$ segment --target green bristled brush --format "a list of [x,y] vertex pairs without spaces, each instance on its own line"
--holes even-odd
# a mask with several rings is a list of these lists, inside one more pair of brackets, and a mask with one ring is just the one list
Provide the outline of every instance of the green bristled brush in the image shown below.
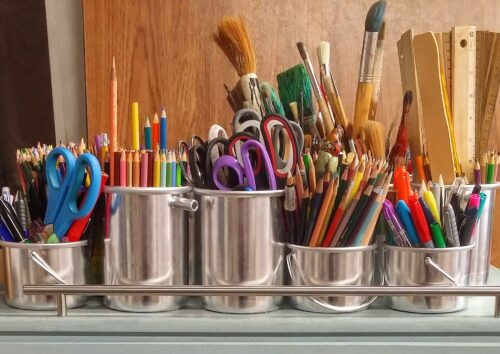
[[312,90],[311,83],[306,70],[303,64],[298,64],[278,74],[277,77],[279,96],[285,112],[286,117],[291,120],[294,120],[293,114],[290,110],[289,105],[292,102],[300,102],[300,95],[302,91],[304,94],[304,116],[306,117],[314,114],[314,110],[312,100]]
[[266,114],[276,113],[282,116],[285,116],[285,112],[282,104],[273,87],[270,83],[266,82],[262,82],[260,85],[261,98],[265,108]]

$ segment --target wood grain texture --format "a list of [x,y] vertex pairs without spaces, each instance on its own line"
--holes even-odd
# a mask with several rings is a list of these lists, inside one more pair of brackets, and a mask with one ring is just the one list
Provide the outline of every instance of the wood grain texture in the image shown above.
[[[338,0],[291,0],[287,1],[245,0],[138,0],[134,1],[106,0],[83,0],[85,45],[87,111],[89,137],[108,130],[108,81],[112,55],[116,57],[117,72],[119,83],[118,93],[119,143],[130,145],[130,102],[139,101],[141,120],[159,110],[165,104],[169,118],[169,145],[173,146],[177,140],[195,134],[206,137],[210,125],[217,122],[228,129],[232,114],[225,97],[223,83],[233,86],[237,80],[237,74],[211,38],[222,15],[243,15],[247,21],[257,54],[257,72],[261,81],[269,81],[276,86],[276,75],[281,71],[301,61],[295,45],[296,41],[304,41],[316,64],[316,46],[320,40],[331,41],[331,65],[345,108],[348,119],[352,121],[361,47],[366,13],[373,0],[342,1]],[[386,17],[389,24],[386,40],[381,89],[376,117],[388,127],[391,122],[400,118],[403,94],[401,87],[396,43],[402,33],[412,27],[417,34],[427,31],[449,31],[453,25],[476,25],[479,30],[500,31],[500,0],[476,0],[472,6],[469,0],[430,1],[426,0],[389,0]],[[495,146],[500,137],[500,125],[497,121],[500,110],[498,108],[490,139],[490,146]],[[500,267],[500,252],[494,258]]]

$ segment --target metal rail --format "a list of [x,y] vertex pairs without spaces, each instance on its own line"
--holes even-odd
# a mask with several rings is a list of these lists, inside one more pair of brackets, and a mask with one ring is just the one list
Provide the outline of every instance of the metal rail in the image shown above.
[[433,296],[487,296],[496,297],[494,317],[500,317],[500,286],[451,286],[429,287],[376,286],[372,287],[350,286],[329,287],[297,286],[148,286],[114,285],[24,285],[24,294],[29,295],[58,295],[57,313],[60,318],[67,315],[66,295],[149,295],[172,296],[226,296],[230,295],[247,296],[357,296],[402,296],[406,295]]

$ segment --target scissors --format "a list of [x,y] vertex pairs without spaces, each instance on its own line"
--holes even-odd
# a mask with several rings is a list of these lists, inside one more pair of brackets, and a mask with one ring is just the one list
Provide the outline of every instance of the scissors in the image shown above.
[[[233,131],[235,135],[244,132],[250,133],[265,146],[270,155],[278,180],[284,185],[288,171],[292,172],[295,167],[292,163],[296,163],[298,156],[302,151],[304,146],[304,135],[302,130],[298,124],[290,121],[283,117],[277,114],[271,114],[263,118],[255,111],[251,109],[241,109],[235,113],[233,120]],[[238,155],[238,145],[234,154]],[[242,163],[241,159],[238,160]]]
[[[44,221],[45,224],[54,224],[54,232],[60,239],[64,236],[74,221],[81,219],[88,215],[93,209],[99,195],[101,184],[101,169],[98,161],[95,156],[89,153],[85,153],[76,158],[73,155],[70,150],[62,147],[57,147],[48,154],[46,162],[46,173],[48,189],[48,205]],[[82,202],[78,206],[78,199],[84,180],[86,171],[88,171],[90,178],[90,182],[87,188]],[[56,163],[61,155],[65,163],[65,173],[62,177]]]
[[233,190],[234,187],[229,187],[222,183],[219,178],[219,171],[224,168],[229,168],[235,172],[238,180],[238,185],[244,185],[246,180],[246,184],[253,190],[257,190],[257,184],[255,179],[254,172],[250,155],[250,149],[254,149],[258,151],[263,160],[263,165],[266,171],[268,187],[272,190],[277,189],[276,179],[271,161],[265,147],[257,140],[250,139],[243,144],[241,148],[241,158],[243,162],[242,165],[235,157],[228,155],[224,155],[217,159],[213,167],[212,174],[213,181],[216,187],[221,190]]

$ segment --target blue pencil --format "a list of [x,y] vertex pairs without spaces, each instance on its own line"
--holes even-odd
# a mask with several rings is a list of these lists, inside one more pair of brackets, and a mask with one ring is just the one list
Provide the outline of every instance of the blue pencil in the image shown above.
[[163,107],[161,111],[160,122],[160,150],[164,151],[165,150],[167,149],[167,119],[166,112],[164,108]]

